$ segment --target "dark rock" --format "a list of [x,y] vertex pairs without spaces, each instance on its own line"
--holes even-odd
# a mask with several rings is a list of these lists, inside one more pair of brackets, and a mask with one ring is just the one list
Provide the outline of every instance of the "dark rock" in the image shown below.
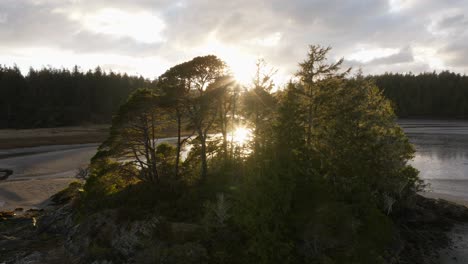
[[77,197],[83,185],[79,182],[72,182],[67,188],[57,193],[51,197],[51,201],[56,205],[64,205],[68,203],[73,199]]
[[3,211],[1,212],[0,213],[0,218],[11,218],[15,216],[15,212],[11,211]]
[[62,206],[48,212],[43,213],[38,219],[37,226],[37,232],[40,233],[44,233],[44,232],[52,234],[66,235],[69,231],[73,224],[72,215],[72,209],[68,206]]
[[25,212],[33,213],[37,212],[35,213],[44,212],[44,209],[38,209],[33,208],[29,209]]
[[4,180],[8,179],[9,176],[13,174],[13,170],[9,169],[0,169],[0,180]]

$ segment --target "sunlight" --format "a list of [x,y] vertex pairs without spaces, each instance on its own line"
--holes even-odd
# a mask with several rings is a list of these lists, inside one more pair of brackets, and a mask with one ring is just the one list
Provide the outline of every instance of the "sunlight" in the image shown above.
[[204,44],[202,48],[200,48],[200,52],[210,54],[216,54],[221,59],[225,61],[228,65],[235,79],[241,84],[245,85],[251,82],[255,71],[255,66],[256,56],[248,53],[242,50],[238,47],[236,47],[223,43],[216,39],[213,33],[212,33]]
[[393,13],[395,13],[403,11],[405,9],[411,8],[413,6],[420,0],[389,0],[388,4],[389,4],[390,9],[389,11]]
[[255,59],[254,58],[250,58],[251,60],[245,58],[232,56],[225,59],[228,64],[230,67],[235,79],[242,84],[245,85],[251,82],[253,77],[252,72],[253,67],[254,69],[254,63]]
[[249,141],[250,141],[252,136],[251,131],[250,129],[243,127],[238,127],[233,133],[233,141],[236,145],[240,146],[244,145]]
[[351,54],[347,57],[349,60],[353,60],[358,61],[364,63],[372,61],[372,60],[386,57],[397,54],[400,50],[398,49],[389,48],[371,47],[365,46],[367,47],[362,47],[358,50]]
[[276,32],[274,33],[269,35],[263,38],[256,38],[251,41],[251,43],[261,46],[268,47],[272,47],[278,45],[282,38],[282,33],[280,32]]
[[145,11],[133,12],[129,12],[113,8],[105,8],[90,14],[85,14],[78,12],[74,12],[71,14],[71,18],[80,22],[86,30],[96,33],[101,33],[118,37],[129,37],[139,42],[146,43],[154,43],[163,41],[162,32],[164,30],[165,26],[164,22],[155,15]]
[[444,62],[441,58],[437,56],[437,49],[435,48],[426,47],[422,46],[416,46],[413,48],[414,56],[414,60],[417,62],[423,63],[436,70],[447,68],[449,67],[445,66]]

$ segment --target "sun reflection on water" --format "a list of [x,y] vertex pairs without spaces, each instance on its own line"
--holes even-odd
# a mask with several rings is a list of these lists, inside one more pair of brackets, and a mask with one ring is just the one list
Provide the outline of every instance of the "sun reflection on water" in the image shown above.
[[251,140],[252,136],[251,130],[245,127],[237,127],[234,131],[232,137],[234,143],[238,146],[242,146],[249,142]]

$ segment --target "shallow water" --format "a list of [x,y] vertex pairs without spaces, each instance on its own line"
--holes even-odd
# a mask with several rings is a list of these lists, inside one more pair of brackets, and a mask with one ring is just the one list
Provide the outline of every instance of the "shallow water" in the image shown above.
[[468,200],[468,122],[462,121],[432,120],[401,120],[399,123],[403,128],[416,149],[416,156],[410,163],[420,171],[420,175],[426,182],[430,184],[429,189],[436,193],[452,195],[460,198],[464,200]]

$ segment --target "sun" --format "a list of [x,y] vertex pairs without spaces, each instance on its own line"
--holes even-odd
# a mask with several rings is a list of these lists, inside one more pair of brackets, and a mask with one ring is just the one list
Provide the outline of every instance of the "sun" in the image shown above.
[[252,136],[251,131],[250,129],[243,127],[237,127],[234,131],[232,137],[233,135],[233,141],[236,145],[240,146],[244,145],[249,141],[250,141]]
[[229,68],[233,76],[240,84],[244,85],[248,85],[252,81],[255,70],[255,62],[258,56],[256,56],[250,53],[238,46],[223,43],[216,38],[215,33],[211,33],[207,38],[203,45],[199,49],[199,54],[214,54],[224,61],[225,61]]
[[240,84],[245,85],[250,84],[248,83],[252,82],[253,76],[254,71],[255,73],[255,58],[253,57],[244,57],[238,56],[240,57],[232,56],[225,56],[226,63],[228,64],[231,70],[234,77]]

